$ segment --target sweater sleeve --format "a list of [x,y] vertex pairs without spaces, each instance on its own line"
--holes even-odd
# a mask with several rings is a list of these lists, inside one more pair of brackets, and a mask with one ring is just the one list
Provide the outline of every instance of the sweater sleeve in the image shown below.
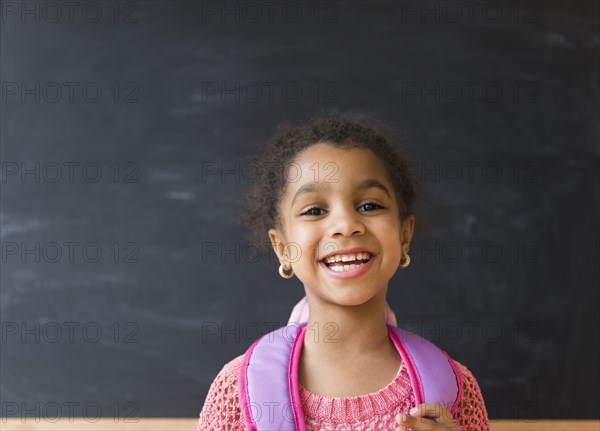
[[461,376],[463,394],[454,415],[454,421],[461,431],[490,431],[490,425],[484,401],[480,389],[476,380],[472,373],[463,365],[456,361],[454,361],[458,369]]
[[224,366],[212,383],[201,411],[197,425],[197,431],[246,431],[241,414],[239,403],[237,385],[238,376],[237,374],[240,367],[243,355],[235,358]]

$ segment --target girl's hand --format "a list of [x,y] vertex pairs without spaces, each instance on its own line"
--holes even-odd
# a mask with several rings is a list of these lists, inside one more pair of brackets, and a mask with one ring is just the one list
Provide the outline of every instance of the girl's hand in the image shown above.
[[447,408],[440,404],[436,403],[424,403],[414,408],[410,412],[410,416],[405,416],[401,413],[396,416],[396,421],[399,425],[396,431],[404,431],[408,429],[416,431],[460,431],[454,422],[451,414]]

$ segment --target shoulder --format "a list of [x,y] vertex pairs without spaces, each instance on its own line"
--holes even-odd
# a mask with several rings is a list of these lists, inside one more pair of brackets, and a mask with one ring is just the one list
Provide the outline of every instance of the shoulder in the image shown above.
[[458,371],[460,375],[462,384],[463,390],[470,393],[474,391],[479,391],[478,383],[475,377],[472,372],[468,368],[468,367],[454,359],[451,359],[455,367]]
[[454,415],[454,420],[461,431],[473,430],[482,431],[486,431],[490,429],[489,419],[482,394],[478,383],[475,377],[467,367],[458,361],[451,359],[460,376],[462,391],[462,395]]
[[239,403],[237,386],[239,370],[243,359],[243,354],[234,358],[223,366],[213,381],[210,387],[200,414],[197,426],[197,430],[219,429],[236,430],[244,430]]
[[237,387],[239,372],[244,354],[237,356],[225,364],[218,373],[211,385],[209,393],[214,392],[224,393],[237,396]]
[[238,377],[241,366],[243,360],[244,354],[240,354],[242,355],[237,356],[225,364],[220,371],[216,377],[219,378],[228,380],[233,381],[237,384]]

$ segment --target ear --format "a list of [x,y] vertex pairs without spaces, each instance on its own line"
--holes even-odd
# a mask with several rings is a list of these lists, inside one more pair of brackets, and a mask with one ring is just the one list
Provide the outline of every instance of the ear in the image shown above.
[[401,242],[403,250],[407,252],[411,242],[414,231],[415,221],[415,215],[409,215],[402,221],[401,228]]
[[282,264],[286,261],[284,253],[285,245],[285,240],[279,230],[275,229],[269,229],[268,234],[271,241],[271,244],[275,253],[279,259]]

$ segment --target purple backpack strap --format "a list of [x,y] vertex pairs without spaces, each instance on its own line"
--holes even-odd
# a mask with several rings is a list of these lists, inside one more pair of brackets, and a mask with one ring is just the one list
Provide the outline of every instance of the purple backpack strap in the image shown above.
[[242,414],[246,429],[250,431],[307,431],[299,395],[298,376],[298,368],[303,339],[306,328],[306,322],[299,325],[290,325],[282,327],[264,335],[253,343],[244,355],[239,376],[239,397]]
[[462,395],[460,375],[453,362],[445,352],[426,339],[409,331],[387,324],[390,336],[401,356],[407,369],[414,392],[416,405],[424,403],[438,403],[443,405],[454,415]]

